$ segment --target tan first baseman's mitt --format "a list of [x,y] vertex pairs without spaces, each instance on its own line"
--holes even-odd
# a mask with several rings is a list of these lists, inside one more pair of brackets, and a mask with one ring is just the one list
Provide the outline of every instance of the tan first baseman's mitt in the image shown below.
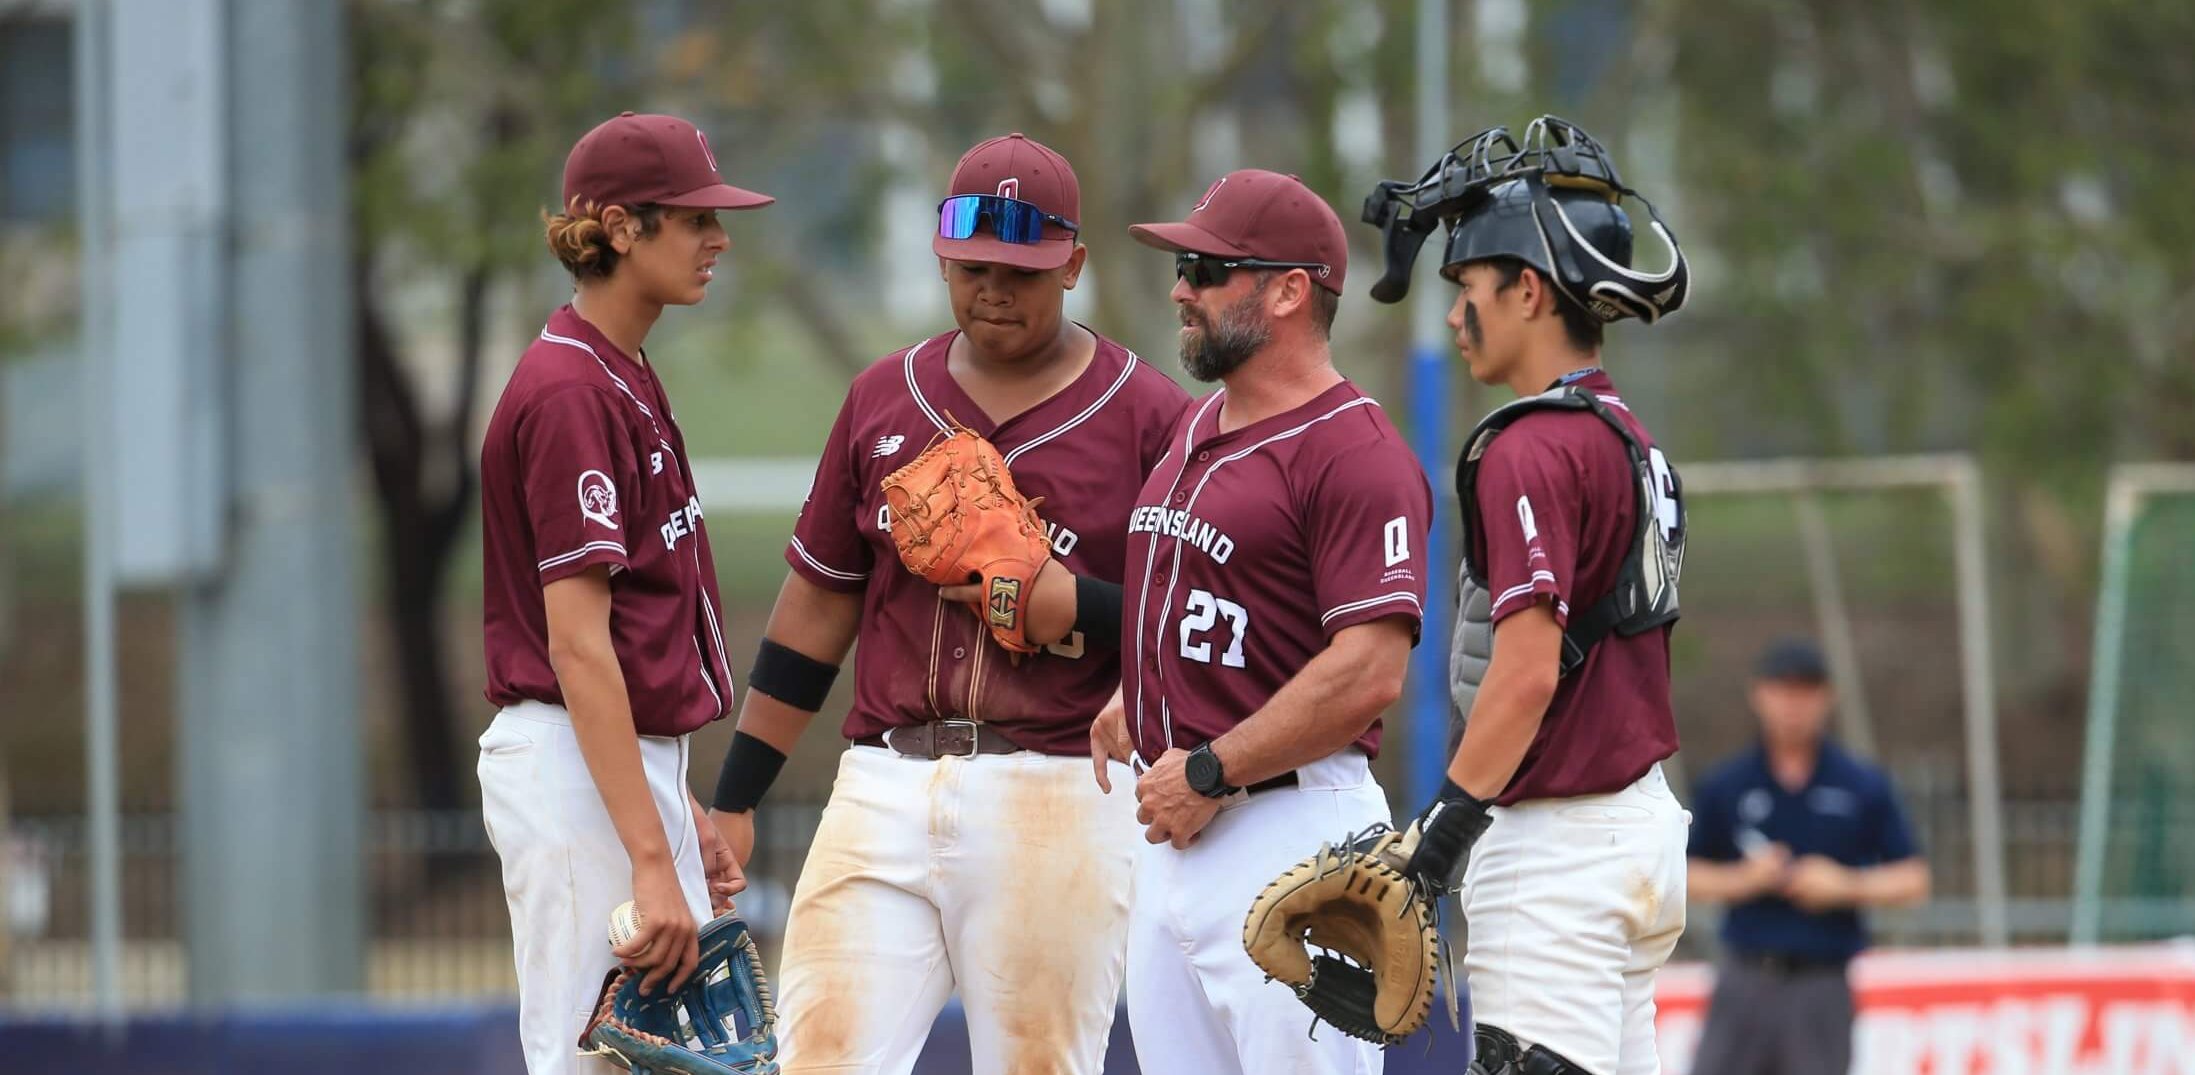
[[1050,557],[1050,544],[1034,509],[1039,500],[1025,499],[1016,489],[1003,457],[988,440],[957,424],[912,460],[883,480],[881,486],[889,507],[891,533],[901,561],[913,573],[937,585],[983,584],[983,601],[971,606],[1001,646],[1017,653],[1035,653],[1038,648],[1027,640],[1025,606],[1036,577]]
[[[1252,903],[1244,928],[1244,945],[1251,959],[1271,978],[1288,984],[1314,1015],[1353,1037],[1389,1046],[1421,1028],[1429,1014],[1441,951],[1435,907],[1403,871],[1419,836],[1414,827],[1405,834],[1380,824],[1338,845],[1328,844],[1272,881]],[[1316,955],[1306,952],[1306,943],[1323,951]]]

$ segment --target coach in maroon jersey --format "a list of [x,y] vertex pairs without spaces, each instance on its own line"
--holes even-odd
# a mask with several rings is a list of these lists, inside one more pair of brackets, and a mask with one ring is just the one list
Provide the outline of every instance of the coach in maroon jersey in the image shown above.
[[[1062,312],[1087,255],[1078,238],[1079,185],[1066,159],[1017,133],[983,142],[961,158],[940,207],[935,249],[958,327],[885,357],[856,378],[834,425],[785,556],[791,568],[762,641],[712,812],[742,862],[753,848],[753,810],[827,692],[855,639],[855,700],[842,729],[851,741],[793,896],[781,973],[783,1070],[790,1073],[906,1071],[948,995],[958,990],[967,1014],[974,1071],[1099,1072],[1120,984],[1134,817],[1125,789],[1110,797],[1081,775],[1093,717],[1120,685],[1120,593],[1129,509],[1187,396],[1170,378]],[[1043,649],[1013,662],[955,587],[944,591],[906,570],[896,553],[880,483],[957,420],[994,443],[1023,494],[1038,497],[1053,556],[1036,578],[1027,636]]]
[[1215,182],[1185,221],[1132,228],[1139,241],[1175,252],[1182,363],[1195,378],[1225,386],[1192,405],[1169,435],[1166,454],[1140,491],[1130,523],[1124,722],[1135,756],[1150,765],[1136,785],[1147,841],[1139,850],[1129,944],[1128,1009],[1143,1072],[1377,1072],[1379,1047],[1336,1033],[1308,1036],[1306,1012],[1287,986],[1268,981],[1242,948],[1243,915],[1263,885],[1319,846],[1391,818],[1368,763],[1380,744],[1379,714],[1398,697],[1421,620],[1432,497],[1424,471],[1378,405],[1335,369],[1327,342],[1348,266],[1343,228],[1331,208],[1293,176],[1242,169]]
[[[697,962],[696,926],[737,889],[736,867],[686,789],[687,733],[728,713],[734,689],[722,638],[714,567],[682,436],[642,342],[666,306],[699,303],[728,240],[716,213],[768,205],[772,198],[724,184],[702,132],[677,117],[625,113],[600,125],[576,143],[565,168],[563,211],[548,220],[547,243],[577,283],[573,301],[557,310],[519,361],[488,425],[481,458],[487,698],[502,709],[480,741],[479,771],[487,829],[500,856],[514,931],[525,1056],[531,1075],[612,1068],[577,1056],[574,1044],[617,957],[646,970],[647,989],[676,988]],[[629,898],[641,914],[638,935],[614,954],[603,941],[611,909]]]
[[1684,303],[1689,275],[1674,241],[1648,205],[1652,230],[1668,246],[1666,270],[1632,270],[1632,223],[1623,201],[1645,202],[1623,185],[1604,149],[1569,122],[1543,116],[1515,140],[1504,127],[1488,129],[1436,164],[1417,185],[1381,184],[1366,215],[1387,225],[1390,276],[1374,294],[1399,299],[1416,245],[1396,238],[1411,226],[1448,225],[1441,275],[1458,289],[1448,320],[1473,379],[1510,388],[1521,398],[1485,418],[1466,440],[1456,479],[1466,545],[1451,683],[1456,711],[1467,719],[1443,789],[1417,822],[1423,837],[1408,870],[1429,887],[1454,892],[1460,878],[1469,939],[1465,962],[1476,1023],[1474,1072],[1501,1075],[1657,1075],[1653,982],[1685,927],[1687,819],[1659,767],[1677,748],[1669,681],[1669,644],[1685,530],[1678,477],[1601,366],[1604,324],[1633,316],[1652,323]]

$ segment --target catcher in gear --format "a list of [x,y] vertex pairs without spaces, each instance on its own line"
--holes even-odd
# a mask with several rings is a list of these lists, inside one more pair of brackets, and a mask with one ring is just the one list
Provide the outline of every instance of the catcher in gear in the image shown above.
[[593,1016],[578,1043],[581,1052],[599,1056],[638,1075],[778,1075],[775,1005],[754,944],[744,920],[728,912],[703,927],[698,934],[699,958],[691,976],[677,989],[643,992],[643,976],[631,967],[622,967],[608,975]]
[[[1448,322],[1474,379],[1510,387],[1521,399],[1492,413],[1468,438],[1456,474],[1465,550],[1451,676],[1454,711],[1466,717],[1440,792],[1413,826],[1425,834],[1402,873],[1451,883],[1462,870],[1470,999],[1477,1019],[1475,1071],[1499,1075],[1655,1075],[1654,978],[1684,929],[1686,818],[1659,767],[1678,748],[1669,693],[1669,649],[1685,535],[1683,497],[1675,472],[1601,367],[1604,326],[1630,317],[1652,324],[1686,302],[1689,274],[1681,250],[1650,204],[1623,183],[1605,149],[1575,125],[1547,115],[1516,136],[1497,126],[1461,143],[1415,182],[1382,182],[1366,202],[1364,220],[1382,228],[1388,264],[1373,297],[1390,303],[1403,297],[1417,250],[1436,228],[1448,229],[1441,275],[1458,288]],[[1642,205],[1668,259],[1658,271],[1633,267],[1630,200]]]
[[[754,851],[756,806],[831,688],[857,638],[852,697],[839,730],[849,743],[793,893],[780,968],[785,1072],[904,1073],[916,1058],[938,1011],[957,992],[967,1017],[973,1070],[1096,1073],[1102,1065],[1122,978],[1135,803],[1087,778],[1093,719],[1120,687],[1120,607],[1127,538],[1122,523],[1187,396],[1170,378],[1063,312],[1087,255],[1078,239],[1079,187],[1067,161],[1034,140],[1011,134],[981,143],[962,158],[936,211],[934,249],[957,327],[888,355],[856,378],[824,443],[811,490],[784,554],[790,569],[759,650],[710,814],[743,864]],[[1131,781],[1125,764],[1111,763],[1110,780]]]

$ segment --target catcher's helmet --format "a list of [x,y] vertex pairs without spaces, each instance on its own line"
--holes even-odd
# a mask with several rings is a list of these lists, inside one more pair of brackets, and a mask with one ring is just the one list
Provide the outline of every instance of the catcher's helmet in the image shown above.
[[[1387,257],[1384,276],[1371,288],[1373,299],[1393,303],[1406,296],[1414,257],[1437,224],[1449,228],[1442,273],[1451,277],[1466,263],[1496,257],[1515,257],[1549,277],[1559,292],[1605,323],[1635,316],[1650,323],[1682,306],[1688,293],[1689,271],[1682,251],[1649,202],[1623,184],[1604,148],[1571,122],[1544,115],[1526,128],[1521,143],[1504,127],[1491,127],[1449,151],[1416,182],[1382,181],[1366,201],[1362,219],[1383,229]],[[1628,196],[1647,206],[1651,228],[1669,250],[1669,267],[1653,274],[1632,269],[1633,226],[1621,203]]]

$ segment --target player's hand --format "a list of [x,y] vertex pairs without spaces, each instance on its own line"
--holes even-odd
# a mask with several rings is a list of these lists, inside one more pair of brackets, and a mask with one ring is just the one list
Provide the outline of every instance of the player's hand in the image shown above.
[[633,875],[634,904],[641,922],[632,940],[612,950],[625,963],[644,972],[640,989],[642,995],[653,995],[660,987],[674,990],[682,986],[698,963],[697,927],[670,859],[666,858],[659,862],[636,866]]
[[1127,764],[1132,752],[1132,745],[1128,736],[1123,693],[1117,689],[1092,723],[1090,734],[1090,751],[1096,783],[1108,795],[1112,790],[1108,765],[1112,760]]
[[[1022,607],[1027,620],[1023,634],[1032,645],[1042,646],[1057,642],[1071,634],[1078,610],[1076,577],[1055,558],[1050,558],[1039,569],[1032,583],[1031,590]],[[982,583],[939,587],[945,600],[960,602],[976,610],[980,617],[987,598]]]
[[733,911],[733,897],[747,886],[744,874],[727,841],[699,803],[689,795],[689,801],[695,822],[701,857],[708,885],[712,914],[721,915]]
[[1146,841],[1154,844],[1170,842],[1175,849],[1185,849],[1218,812],[1221,801],[1199,794],[1188,785],[1185,772],[1186,750],[1176,747],[1168,750],[1139,778],[1137,786],[1138,820],[1147,826]]
[[1792,862],[1780,893],[1793,904],[1808,912],[1820,912],[1852,906],[1857,902],[1857,878],[1855,871],[1823,855],[1807,854]]
[[1792,861],[1788,846],[1779,842],[1762,844],[1747,853],[1741,862],[1743,889],[1743,898],[1754,898],[1777,893],[1783,888],[1792,871]]
[[755,814],[753,810],[730,812],[711,808],[707,813],[708,818],[730,852],[735,863],[743,870],[751,861],[755,843]]

